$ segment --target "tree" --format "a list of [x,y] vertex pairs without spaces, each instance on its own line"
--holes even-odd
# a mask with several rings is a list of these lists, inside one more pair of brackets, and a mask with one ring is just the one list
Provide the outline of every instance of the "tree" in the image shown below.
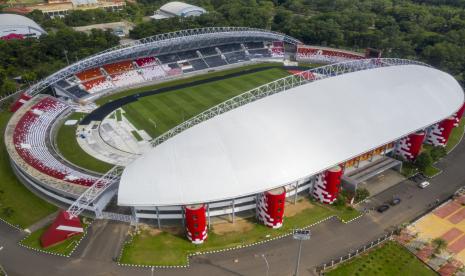
[[430,152],[430,155],[434,163],[435,162],[437,161],[446,155],[447,153],[447,152],[445,148],[446,147],[442,147],[436,146],[437,147],[433,147]]
[[415,165],[422,171],[423,171],[427,168],[432,165],[433,161],[431,157],[428,153],[424,152],[419,155],[418,156],[415,161]]
[[355,202],[360,202],[369,197],[370,195],[369,191],[365,188],[359,188],[356,190],[355,197]]
[[432,240],[432,243],[435,249],[434,250],[435,253],[438,254],[444,249],[447,248],[447,241],[441,238],[436,238]]

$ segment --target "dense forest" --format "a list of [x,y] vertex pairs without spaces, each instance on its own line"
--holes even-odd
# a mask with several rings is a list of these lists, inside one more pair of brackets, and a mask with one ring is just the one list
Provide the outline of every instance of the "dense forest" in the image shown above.
[[286,33],[299,39],[308,44],[321,45],[358,50],[371,47],[383,50],[383,56],[418,59],[429,63],[453,74],[463,83],[465,76],[465,0],[272,0],[202,0],[186,1],[207,8],[210,13],[194,18],[180,19],[176,18],[157,21],[142,21],[142,17],[150,14],[167,1],[147,0],[139,0],[137,4],[129,4],[123,11],[108,13],[101,10],[73,12],[67,18],[51,20],[36,11],[28,15],[48,30],[50,34],[38,40],[0,42],[0,94],[11,91],[15,85],[11,78],[21,76],[24,82],[29,82],[41,78],[66,65],[66,56],[71,62],[117,44],[119,39],[108,32],[95,31],[88,35],[74,31],[68,27],[90,24],[123,20],[128,20],[138,23],[129,36],[135,39],[157,34],[181,29],[212,26],[244,26],[270,29]]

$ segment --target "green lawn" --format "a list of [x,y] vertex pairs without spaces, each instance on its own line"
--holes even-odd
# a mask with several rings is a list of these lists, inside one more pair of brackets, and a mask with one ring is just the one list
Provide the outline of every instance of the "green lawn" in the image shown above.
[[284,222],[282,227],[278,229],[271,229],[261,224],[255,222],[255,219],[251,219],[252,225],[252,230],[232,232],[221,235],[216,234],[212,231],[209,231],[209,235],[206,241],[201,245],[195,245],[191,243],[185,238],[184,234],[179,235],[163,232],[159,234],[153,235],[146,230],[135,236],[131,243],[125,245],[120,261],[122,263],[130,264],[153,265],[181,265],[186,264],[187,256],[192,253],[206,251],[235,247],[269,239],[283,234],[290,233],[293,229],[305,227],[326,218],[335,215],[346,220],[353,218],[361,214],[353,209],[343,208],[337,208],[320,204],[313,203],[311,208],[305,209],[293,216],[284,218]]
[[462,119],[460,122],[459,126],[453,129],[448,141],[446,148],[447,152],[450,152],[460,141],[464,134],[465,124],[465,119]]
[[116,119],[118,122],[122,121],[122,118],[121,109],[117,109],[115,115],[116,113]]
[[271,66],[281,68],[283,63],[262,63],[253,65],[245,66],[213,73],[200,75],[185,79],[180,79],[161,83],[153,85],[127,90],[126,91],[104,97],[97,100],[96,101],[97,104],[101,105],[110,101],[126,96],[134,94],[148,91],[165,87],[168,87],[195,81],[207,79],[214,77],[221,76],[225,76],[233,73],[240,72],[257,68],[269,67]]
[[6,111],[2,111],[0,114],[0,129],[1,133],[0,138],[0,217],[12,224],[22,228],[26,228],[42,218],[56,211],[56,207],[42,200],[31,192],[17,179],[12,170],[10,164],[4,141],[4,130],[7,123],[12,114]]
[[[76,139],[76,129],[78,125],[67,126],[63,124],[58,131],[56,140],[58,149],[63,156],[65,158],[70,162],[78,166],[92,170],[96,172],[102,173],[106,172],[114,166],[93,157],[85,152],[79,145]],[[66,120],[78,120],[82,119],[85,115],[84,113],[72,113]]]
[[406,249],[397,243],[392,241],[389,241],[368,253],[354,259],[337,267],[333,270],[326,272],[325,275],[332,276],[350,276],[354,275],[367,276],[371,275],[375,276],[390,276],[394,275],[411,276],[415,276],[420,275],[425,276],[437,274],[425,265]]
[[137,141],[142,141],[143,139],[141,136],[137,131],[133,130],[132,132],[131,130],[132,135],[136,138]]
[[124,106],[125,116],[136,128],[145,130],[153,137],[158,136],[186,120],[208,109],[209,108],[246,91],[290,74],[281,68],[275,68],[266,70],[218,81],[177,90],[141,98],[137,101]]
[[[23,245],[31,247],[37,249],[52,253],[55,253],[63,255],[69,255],[77,245],[78,241],[81,239],[83,234],[79,234],[72,237],[59,244],[52,246],[48,248],[42,248],[40,242],[40,238],[45,231],[46,231],[49,226],[40,229],[32,233],[20,242]],[[83,223],[83,225],[86,230],[87,225]]]
[[430,165],[432,166],[428,166],[424,171],[423,174],[428,177],[433,177],[442,171],[441,170],[441,169],[434,167],[434,165]]

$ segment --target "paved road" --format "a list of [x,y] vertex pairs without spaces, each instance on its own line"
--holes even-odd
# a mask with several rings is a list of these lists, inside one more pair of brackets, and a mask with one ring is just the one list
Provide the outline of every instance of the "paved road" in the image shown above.
[[[376,206],[396,195],[402,197],[402,203],[381,214],[373,212],[349,224],[344,224],[335,219],[329,220],[312,228],[312,239],[304,243],[301,266],[300,275],[311,275],[313,267],[323,262],[331,260],[376,238],[383,234],[385,230],[395,225],[412,220],[429,208],[430,204],[434,203],[436,199],[442,200],[448,197],[459,188],[465,185],[465,171],[463,167],[465,160],[465,145],[463,141],[448,157],[439,163],[439,167],[443,169],[443,173],[432,180],[430,186],[425,189],[419,189],[412,181],[405,181],[375,196],[367,206]],[[11,228],[4,224],[0,224],[0,246],[5,247],[0,252],[0,261],[9,275],[151,275],[151,271],[146,269],[136,269],[120,267],[109,260],[114,254],[125,230],[123,226],[117,223],[98,222],[91,230],[93,234],[88,236],[85,241],[79,248],[74,257],[66,258],[46,255],[34,252],[18,246],[17,243],[25,234]],[[295,264],[295,257],[297,253],[297,242],[289,238],[258,246],[216,254],[195,257],[191,261],[191,269],[181,269],[156,270],[154,275],[265,275],[266,271],[265,261],[259,255],[265,254],[270,264],[270,275],[292,275]]]

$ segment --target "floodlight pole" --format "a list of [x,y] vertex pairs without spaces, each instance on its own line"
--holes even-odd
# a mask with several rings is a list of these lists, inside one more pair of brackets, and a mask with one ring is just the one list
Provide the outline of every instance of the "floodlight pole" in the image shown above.
[[302,245],[302,241],[305,240],[309,240],[311,235],[311,234],[310,230],[294,230],[293,234],[293,238],[296,240],[299,240],[299,245],[298,254],[297,258],[295,271],[294,276],[298,276],[298,272],[299,270],[301,253]]

